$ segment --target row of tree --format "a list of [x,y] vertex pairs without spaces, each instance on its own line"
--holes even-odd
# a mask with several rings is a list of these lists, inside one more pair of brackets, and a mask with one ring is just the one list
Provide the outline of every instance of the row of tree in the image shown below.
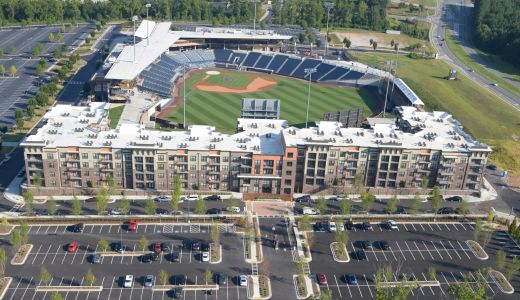
[[520,21],[520,0],[475,0],[474,33],[474,40],[477,46],[484,50],[501,56],[518,67],[520,67],[520,56],[518,52],[520,48]]

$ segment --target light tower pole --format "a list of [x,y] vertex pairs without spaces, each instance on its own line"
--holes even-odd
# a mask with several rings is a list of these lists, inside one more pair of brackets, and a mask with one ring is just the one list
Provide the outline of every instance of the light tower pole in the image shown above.
[[136,31],[135,27],[135,23],[138,19],[137,15],[132,17],[133,25],[133,32],[134,30],[133,37],[133,60],[134,64],[136,60],[136,44],[135,35]]
[[307,68],[303,70],[309,77],[308,92],[307,107],[306,111],[306,115],[305,128],[309,127],[308,126],[309,107],[310,105],[311,87],[312,74],[316,72],[316,68]]
[[394,75],[391,92],[390,96],[391,102],[393,99],[393,95],[395,83],[395,81],[397,77],[396,75],[397,71],[398,60],[399,50],[399,43],[396,43],[395,46],[396,54],[395,67],[394,72],[393,76]]
[[186,88],[185,90],[186,84],[186,68],[187,64],[185,62],[183,65],[183,129],[186,129]]
[[327,12],[326,35],[325,54],[325,59],[327,55],[328,54],[329,36],[329,22],[330,10],[334,7],[334,3],[330,2],[325,2],[325,6],[327,10]]
[[147,36],[147,48],[149,45],[149,39],[148,22],[148,11],[151,6],[150,2],[145,5],[146,9],[146,20]]

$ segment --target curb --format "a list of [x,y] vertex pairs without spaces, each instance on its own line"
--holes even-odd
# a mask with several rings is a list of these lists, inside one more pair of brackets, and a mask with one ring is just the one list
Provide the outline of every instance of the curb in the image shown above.
[[[465,242],[466,244],[473,253],[477,259],[482,260],[487,260],[489,257],[487,253],[478,242],[471,240],[466,240]],[[483,253],[484,251],[485,257],[480,257],[473,248],[470,244],[472,244],[469,242],[474,242],[482,251]]]
[[73,292],[100,292],[103,290],[103,286],[38,286],[35,288],[35,292],[54,292],[54,291],[58,292],[62,291]]
[[0,236],[5,236],[10,235],[10,234],[14,228],[14,226],[9,225],[9,230],[5,233],[0,233]]
[[5,277],[1,279],[3,280],[7,280],[7,283],[4,288],[1,294],[0,295],[0,299],[4,299],[3,298],[5,295],[7,291],[8,290],[13,278],[11,277]]
[[[301,300],[302,299],[306,299],[310,297],[313,293],[312,282],[308,275],[304,275],[306,286],[307,291],[307,295],[300,295],[298,292],[296,278],[299,276],[297,275],[293,275],[293,282],[297,299]],[[309,282],[311,283],[309,286]]]
[[[223,245],[219,244],[219,253],[220,251],[219,260],[217,261],[211,261],[211,255],[210,258],[210,264],[218,264],[222,262],[222,246]],[[215,243],[210,243],[210,252],[211,254],[212,245]]]
[[152,253],[154,251],[128,251],[120,252],[108,251],[106,252],[98,252],[98,254],[102,257],[113,257],[124,256],[122,257],[129,256],[133,257],[136,256],[140,256]]
[[152,287],[152,291],[168,291],[177,288],[181,288],[184,290],[189,291],[193,291],[204,290],[202,291],[211,290],[219,290],[219,285],[215,284],[212,284],[208,285],[159,285]]
[[[513,294],[515,290],[514,289],[514,288],[509,281],[505,277],[501,272],[494,270],[490,270],[488,273],[495,283],[503,293],[508,294]],[[495,276],[494,273],[499,273],[508,284],[510,287],[511,288],[510,291],[504,291],[504,290],[500,284],[499,285],[498,281]]]
[[18,252],[15,254],[11,260],[11,265],[24,265],[28,257],[32,250],[33,246],[33,244],[25,244],[20,247],[22,247],[26,245],[29,245],[29,247],[28,251],[27,251],[25,256],[21,262],[14,262],[14,260]]
[[422,287],[428,287],[439,286],[440,288],[440,282],[436,280],[434,281],[409,281],[385,282],[381,282],[382,287],[388,287],[407,286],[414,286],[416,285]]
[[338,259],[334,250],[334,249],[333,245],[337,243],[338,242],[332,242],[330,245],[330,247],[333,257],[334,260],[339,263],[348,263],[350,261],[350,257],[347,250],[345,245],[343,243],[343,247],[345,252],[347,256],[347,258],[346,260],[342,260]]

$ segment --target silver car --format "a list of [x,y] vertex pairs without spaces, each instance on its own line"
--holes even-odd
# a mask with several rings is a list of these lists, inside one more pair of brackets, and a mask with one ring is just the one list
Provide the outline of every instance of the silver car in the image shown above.
[[151,287],[153,286],[153,282],[154,278],[153,275],[146,275],[144,281],[144,286],[147,287]]

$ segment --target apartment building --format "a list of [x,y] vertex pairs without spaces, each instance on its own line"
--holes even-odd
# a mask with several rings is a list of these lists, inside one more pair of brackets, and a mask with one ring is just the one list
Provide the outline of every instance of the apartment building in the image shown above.
[[285,120],[238,119],[239,133],[229,134],[216,132],[214,126],[192,125],[185,131],[173,131],[169,132],[146,129],[142,124],[121,124],[115,129],[109,129],[108,103],[93,103],[85,108],[59,104],[45,115],[46,124],[22,143],[29,188],[40,194],[76,194],[111,184],[120,192],[140,194],[145,192],[164,193],[171,190],[174,178],[179,175],[184,189],[197,190],[232,191],[255,195],[266,194],[290,195],[296,192],[311,193],[334,187],[347,191],[357,183],[375,189],[404,190],[412,192],[426,184],[429,188],[438,185],[446,191],[474,191],[479,189],[482,181],[482,173],[491,149],[487,146],[476,141],[462,131],[461,125],[445,112],[421,112],[412,107],[398,107],[396,124],[374,122],[370,128],[345,128],[338,122],[318,122],[315,128],[291,128]]

